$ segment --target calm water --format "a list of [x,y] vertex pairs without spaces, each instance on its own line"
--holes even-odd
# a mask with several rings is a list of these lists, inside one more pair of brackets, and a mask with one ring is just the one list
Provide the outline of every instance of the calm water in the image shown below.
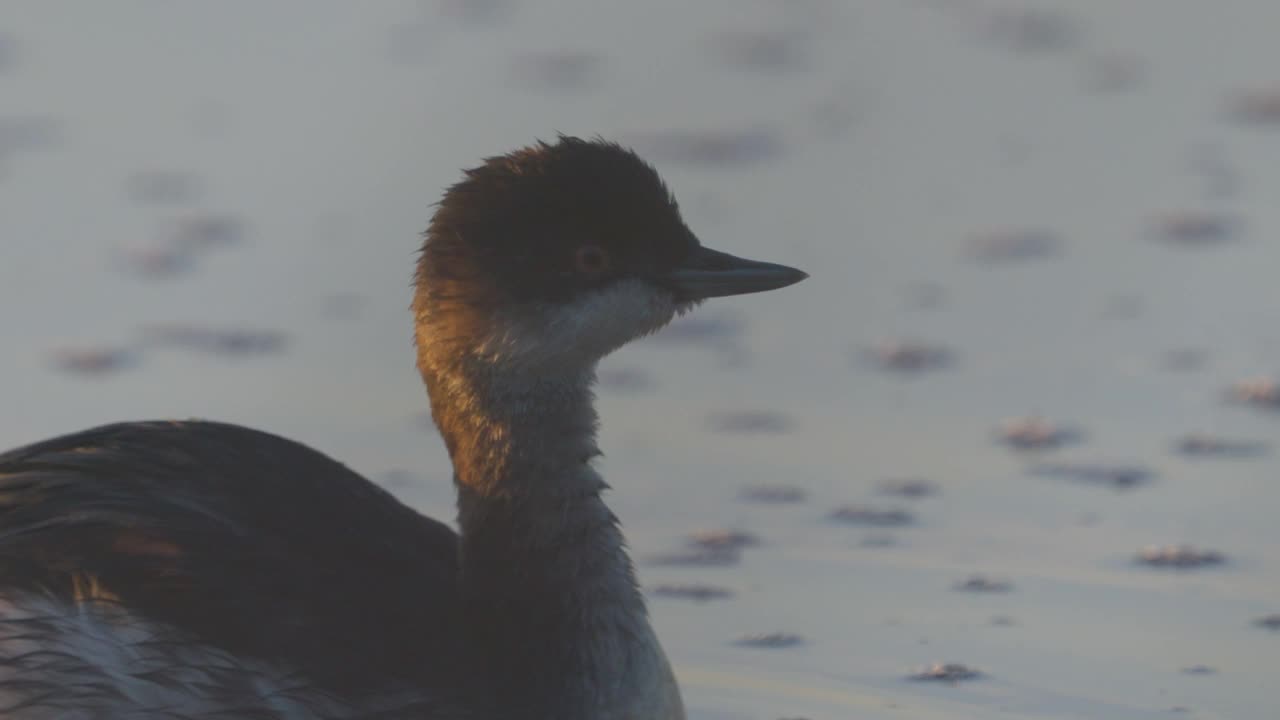
[[[8,1],[0,13],[0,363],[0,445],[9,446],[115,419],[197,416],[250,424],[308,442],[382,482],[431,515],[452,513],[446,454],[429,426],[409,344],[408,283],[418,233],[458,167],[558,131],[623,139],[657,162],[707,245],[809,269],[812,280],[777,294],[712,302],[684,329],[629,348],[606,362],[604,468],[647,586],[696,583],[732,590],[731,599],[652,598],[652,610],[697,719],[1275,717],[1280,635],[1252,623],[1280,609],[1280,447],[1234,457],[1184,458],[1172,445],[1192,431],[1264,446],[1280,438],[1280,413],[1223,401],[1231,382],[1280,372],[1280,50],[1280,5],[1268,0],[1148,1],[806,0],[629,3],[545,2],[49,2]],[[734,566],[685,568],[646,561],[684,549],[689,533],[723,527],[758,535]],[[994,437],[1004,419],[1039,415],[1079,431],[1075,442],[1043,452],[1014,452]],[[1144,546],[1182,543],[1226,554],[1225,565],[1185,571],[1140,567],[1132,558]],[[1128,490],[1032,472],[1043,464],[1141,468],[1151,480]],[[878,366],[877,347],[899,339],[943,350],[934,369],[896,372]],[[912,512],[909,526],[866,529],[827,518],[847,504]],[[932,662],[965,663],[984,677],[952,685],[905,679]],[[769,505],[740,499],[747,485],[796,486],[803,501]],[[919,500],[879,494],[884,479],[927,478],[939,491]],[[774,631],[803,638],[790,648],[744,648],[736,639]],[[954,592],[952,586],[976,574],[1013,585],[1004,593]],[[227,339],[182,328],[286,333]]]

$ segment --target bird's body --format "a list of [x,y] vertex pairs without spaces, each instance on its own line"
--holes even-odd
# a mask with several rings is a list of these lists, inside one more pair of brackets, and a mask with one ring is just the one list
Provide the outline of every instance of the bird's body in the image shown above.
[[112,718],[398,718],[425,720],[683,720],[684,713],[676,681],[648,618],[616,519],[600,497],[607,487],[591,463],[598,453],[592,392],[595,362],[632,338],[654,331],[704,297],[772,289],[804,278],[797,270],[740,259],[700,248],[653,169],[617,145],[564,138],[487,161],[447,193],[426,236],[414,305],[419,367],[454,466],[459,532],[422,516],[334,460],[283,438],[235,426],[205,422],[123,423],[65,436],[0,455],[0,716],[24,720]]
[[457,626],[457,537],[450,528],[418,514],[335,461],[283,438],[231,425],[204,422],[122,423],[70,435],[0,455],[0,716],[25,718],[134,717],[214,717],[259,696],[264,707],[256,717],[341,717],[433,699],[404,694],[427,678],[447,678],[440,690],[463,687],[467,679],[456,662],[465,650]]

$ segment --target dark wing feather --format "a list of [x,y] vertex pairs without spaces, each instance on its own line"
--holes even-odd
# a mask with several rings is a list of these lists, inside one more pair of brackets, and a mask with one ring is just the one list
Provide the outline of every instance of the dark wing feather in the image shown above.
[[76,602],[92,596],[117,599],[135,613],[171,624],[200,640],[235,653],[277,661],[341,693],[377,692],[385,686],[460,687],[465,670],[457,620],[457,537],[447,526],[424,517],[338,463],[299,444],[243,427],[207,422],[148,422],[110,425],[38,443],[0,455],[0,594],[33,590]]

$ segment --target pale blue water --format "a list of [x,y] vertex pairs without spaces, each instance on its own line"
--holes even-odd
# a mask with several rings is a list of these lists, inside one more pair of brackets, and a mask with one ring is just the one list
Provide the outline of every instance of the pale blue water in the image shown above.
[[[1229,111],[1240,91],[1280,92],[1279,5],[1268,0],[1111,2],[726,0],[698,3],[483,2],[22,2],[0,8],[0,329],[0,445],[8,446],[115,419],[200,416],[250,424],[303,440],[372,476],[412,469],[393,489],[428,513],[447,517],[452,503],[444,448],[420,420],[426,403],[411,363],[407,286],[417,238],[441,189],[477,159],[559,131],[632,141],[658,163],[707,245],[809,269],[812,280],[781,293],[709,303],[701,313],[742,312],[748,323],[730,349],[650,340],[609,359],[608,367],[649,372],[650,390],[602,393],[606,477],[638,558],[681,549],[684,535],[700,528],[741,527],[763,538],[734,568],[641,567],[644,583],[706,582],[736,590],[734,599],[701,604],[655,597],[652,608],[696,718],[1088,718],[1273,717],[1280,636],[1250,623],[1280,609],[1278,457],[1188,460],[1170,452],[1174,439],[1193,430],[1262,443],[1280,440],[1280,415],[1223,403],[1224,388],[1243,377],[1280,373],[1280,123],[1243,125]],[[288,331],[283,353],[227,358],[162,347],[142,351],[135,367],[91,378],[60,372],[49,360],[60,347],[135,346],[147,327],[175,323]],[[122,249],[154,245],[170,224],[195,215],[239,218],[244,241],[200,252],[191,271],[157,279],[126,271]],[[1082,427],[1084,442],[1027,459],[991,441],[1001,420],[1030,413]],[[1125,493],[1027,474],[1037,461],[1144,465],[1156,481]],[[955,357],[948,367],[906,378],[872,368],[865,350],[897,337],[944,345]],[[1218,247],[1178,247],[1156,240],[1160,218],[1177,211],[1226,214],[1237,232]],[[1228,554],[1228,566],[1180,573],[1134,567],[1131,556],[1146,544],[1189,543]],[[1004,264],[974,261],[971,237],[1004,231],[1051,234],[1057,252]],[[831,524],[825,514],[847,502],[913,509],[915,526],[883,532]],[[711,413],[765,408],[785,414],[792,431],[747,437],[710,431]],[[745,147],[717,166],[670,142],[670,133],[731,132]],[[189,191],[169,204],[139,202],[134,177],[145,170],[187,173]],[[951,661],[977,666],[986,677],[953,687],[903,680],[922,665]],[[809,491],[805,503],[774,506],[739,502],[740,488],[754,483],[792,483]],[[914,475],[934,480],[941,494],[913,502],[874,494],[879,480]],[[805,636],[800,647],[762,651],[731,645],[739,636],[776,630]],[[1013,582],[1009,594],[957,594],[950,586],[976,572]],[[1177,373],[1163,367],[1169,350],[1203,350],[1203,367]],[[1030,8],[1051,14],[1018,33],[1009,14]],[[1130,72],[1099,92],[1098,62]],[[1179,673],[1194,664],[1216,668],[1210,676]],[[895,546],[861,545],[887,532]]]

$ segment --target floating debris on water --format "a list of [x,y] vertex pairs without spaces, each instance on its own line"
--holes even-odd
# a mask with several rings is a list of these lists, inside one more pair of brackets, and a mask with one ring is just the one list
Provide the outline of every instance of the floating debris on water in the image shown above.
[[909,511],[902,509],[884,509],[861,505],[847,505],[832,511],[829,516],[831,520],[846,524],[876,527],[900,527],[914,524],[915,520],[913,515]]
[[1228,112],[1231,118],[1240,124],[1260,126],[1280,126],[1280,87],[1270,89],[1256,89],[1240,92],[1230,99],[1228,106]]
[[512,58],[510,65],[512,83],[522,88],[535,90],[563,92],[573,91],[577,92],[589,90],[600,85],[603,80],[604,56],[591,51],[557,50],[551,51],[521,53]]
[[1272,410],[1280,409],[1280,381],[1272,377],[1258,377],[1237,382],[1230,387],[1230,397],[1238,402]]
[[1203,369],[1208,364],[1208,353],[1203,350],[1192,348],[1177,348],[1166,351],[1161,358],[1161,364],[1164,370],[1176,372],[1190,372]]
[[195,214],[173,221],[153,240],[127,245],[120,249],[119,253],[127,268],[141,275],[158,278],[175,274],[193,268],[199,253],[218,247],[233,245],[241,240],[243,233],[241,222],[232,217],[209,214]]
[[14,150],[33,150],[48,149],[56,146],[61,138],[61,126],[54,118],[42,116],[0,116],[0,156]]
[[944,347],[920,342],[898,340],[881,342],[871,350],[871,357],[880,369],[903,373],[916,373],[947,368],[953,361],[952,353]]
[[121,248],[119,252],[120,259],[129,270],[140,275],[153,278],[165,277],[189,270],[194,266],[194,259],[190,253],[165,243],[132,244]]
[[636,368],[605,368],[598,371],[597,378],[599,385],[607,390],[623,392],[637,392],[651,390],[655,384],[652,376],[646,371]]
[[983,673],[976,669],[959,663],[936,663],[925,667],[919,671],[908,676],[909,680],[917,681],[940,682],[950,684],[973,680],[983,677]]
[[648,560],[649,564],[660,566],[720,567],[737,565],[741,558],[741,551],[735,548],[717,548],[715,549],[700,549],[652,556]]
[[1262,628],[1273,631],[1280,631],[1280,613],[1268,615],[1255,619],[1252,624]]
[[754,485],[742,489],[738,495],[742,501],[766,504],[791,504],[805,501],[807,496],[806,491],[801,487],[782,485]]
[[799,646],[804,643],[804,639],[800,635],[782,632],[767,633],[747,635],[735,640],[733,644],[742,647],[765,649],[781,649]]
[[756,546],[760,543],[759,537],[751,532],[727,529],[714,529],[695,532],[689,536],[689,541],[692,546],[710,550],[733,550]]
[[1105,54],[1090,59],[1087,66],[1086,85],[1087,89],[1093,92],[1111,94],[1131,91],[1141,87],[1146,75],[1142,62],[1137,58],[1129,55],[1115,54]]
[[724,600],[731,599],[734,595],[732,590],[719,586],[699,584],[664,584],[655,587],[652,592],[655,596],[691,600],[700,603],[716,600]]
[[1078,22],[1066,14],[1048,9],[1030,8],[1001,8],[991,12],[986,19],[984,36],[996,46],[1017,53],[1057,52],[1071,49],[1079,43],[1080,29]]
[[993,579],[980,575],[974,575],[953,585],[952,589],[961,592],[984,593],[1007,593],[1013,591],[1013,585],[1009,581]]
[[1218,672],[1216,668],[1205,665],[1192,665],[1180,669],[1180,674],[1202,676],[1213,675]]
[[170,243],[176,248],[195,251],[203,251],[212,248],[230,246],[240,243],[244,236],[244,223],[237,218],[229,215],[210,213],[195,213],[179,219],[173,223],[166,234]]
[[514,7],[512,0],[440,0],[440,10],[442,14],[453,19],[470,24],[481,25],[495,25],[506,19]]
[[221,355],[254,355],[274,353],[285,348],[287,337],[283,332],[271,330],[221,329],[181,325],[167,325],[148,328],[143,332],[148,343],[178,347],[190,350]]
[[1174,545],[1156,546],[1147,546],[1139,551],[1135,558],[1137,563],[1151,567],[1181,569],[1192,569],[1222,565],[1226,563],[1226,556],[1218,551],[1208,550],[1202,550],[1186,545]]
[[1259,456],[1269,452],[1269,445],[1263,442],[1247,441],[1236,441],[1201,433],[1192,433],[1177,440],[1174,445],[1175,451],[1183,455],[1194,457],[1248,458]]
[[100,376],[130,368],[136,365],[139,359],[137,353],[131,350],[115,348],[63,348],[52,352],[52,360],[56,368],[66,372],[90,376]]
[[708,417],[707,424],[713,430],[724,433],[743,434],[781,434],[789,432],[793,425],[790,419],[781,413],[774,411],[738,411],[714,413]]
[[937,494],[939,489],[936,483],[920,478],[895,478],[882,481],[877,487],[877,491],[881,494],[913,499],[923,498]]
[[896,536],[888,533],[873,533],[863,536],[858,543],[859,547],[870,548],[886,548],[895,547],[899,544]]
[[808,33],[798,30],[787,29],[783,30],[721,31],[710,37],[708,45],[712,52],[731,67],[754,71],[778,71],[803,69],[809,65],[809,53],[812,43]]
[[1156,218],[1153,224],[1153,231],[1156,238],[1168,244],[1184,247],[1203,247],[1225,244],[1234,238],[1237,233],[1238,222],[1225,214],[1205,211],[1182,210],[1167,212]]
[[1150,482],[1155,476],[1155,472],[1145,467],[1117,465],[1115,466],[1065,463],[1039,465],[1029,470],[1034,475],[1066,479],[1082,483],[1100,485],[1119,490],[1131,489]]
[[136,202],[152,205],[174,205],[192,202],[198,197],[201,187],[198,179],[191,172],[152,170],[137,172],[126,180],[127,194]]
[[697,166],[711,168],[737,168],[775,159],[783,153],[783,141],[781,135],[773,129],[755,128],[743,130],[723,130],[689,131],[682,130],[656,131],[631,135],[629,143],[642,155],[656,162]]
[[990,618],[989,623],[990,625],[1000,627],[1011,627],[1016,626],[1017,623],[1015,618],[1007,615],[997,615]]
[[1083,434],[1077,429],[1057,424],[1036,416],[1021,417],[1004,420],[997,431],[997,437],[1004,444],[1017,450],[1038,450],[1055,449],[1081,441]]
[[1019,262],[1046,258],[1057,254],[1061,248],[1062,242],[1056,234],[1044,229],[1007,229],[991,231],[971,236],[967,240],[968,255],[981,262],[998,263]]

